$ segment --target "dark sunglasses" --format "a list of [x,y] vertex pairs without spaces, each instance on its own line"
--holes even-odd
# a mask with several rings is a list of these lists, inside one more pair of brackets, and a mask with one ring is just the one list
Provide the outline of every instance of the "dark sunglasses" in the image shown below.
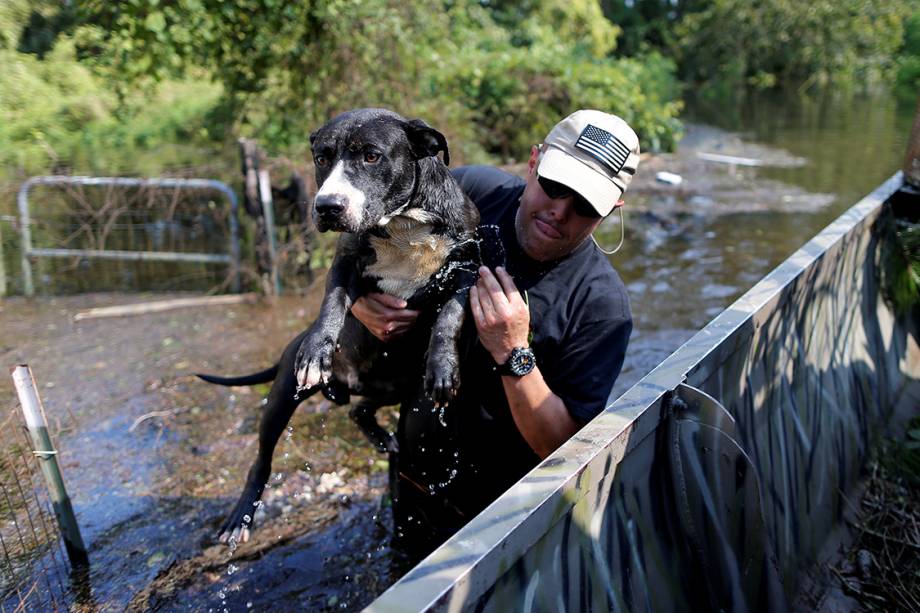
[[562,199],[573,197],[573,209],[576,214],[582,217],[589,218],[600,218],[601,216],[588,201],[576,192],[564,184],[542,177],[538,177],[538,181],[541,188],[548,197],[553,200]]

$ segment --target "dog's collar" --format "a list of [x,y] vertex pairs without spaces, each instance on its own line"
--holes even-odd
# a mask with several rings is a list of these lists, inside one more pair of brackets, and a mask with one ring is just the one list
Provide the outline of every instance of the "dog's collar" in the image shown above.
[[392,212],[388,214],[383,216],[378,222],[378,226],[386,226],[391,220],[393,218],[398,216],[404,212],[412,200],[411,196],[410,199],[405,203]]

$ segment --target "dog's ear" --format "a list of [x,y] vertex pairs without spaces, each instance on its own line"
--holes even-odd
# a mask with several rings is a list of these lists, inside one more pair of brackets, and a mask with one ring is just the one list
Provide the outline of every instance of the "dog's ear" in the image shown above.
[[424,122],[420,119],[413,119],[405,122],[405,127],[408,139],[414,153],[418,158],[433,156],[437,156],[439,151],[444,151],[444,161],[445,165],[449,165],[449,153],[447,141],[444,135]]

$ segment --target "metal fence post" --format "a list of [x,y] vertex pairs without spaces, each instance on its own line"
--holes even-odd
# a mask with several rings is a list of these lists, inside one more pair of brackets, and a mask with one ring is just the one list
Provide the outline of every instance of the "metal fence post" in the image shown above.
[[34,289],[30,256],[31,248],[31,230],[28,203],[28,193],[34,179],[27,179],[20,188],[17,194],[17,200],[20,218],[21,246],[21,260],[23,280],[23,290],[25,296],[30,297],[34,295]]
[[267,170],[261,169],[258,173],[258,179],[260,194],[260,198],[262,202],[265,222],[265,229],[268,240],[269,252],[271,264],[271,270],[272,284],[275,294],[280,296],[281,292],[280,273],[279,275],[278,264],[273,205],[271,190],[270,176]]
[[920,97],[918,97],[918,102],[905,160],[903,170],[905,181],[909,184],[915,187],[920,187]]
[[0,298],[7,296],[7,282],[4,258],[3,237],[2,227],[4,219],[0,218]]
[[87,551],[83,541],[56,457],[57,453],[51,442],[42,404],[37,392],[33,375],[27,365],[19,365],[13,369],[12,375],[35,454],[39,459],[42,472],[48,487],[54,512],[60,528],[71,564],[74,568],[87,566],[89,563]]

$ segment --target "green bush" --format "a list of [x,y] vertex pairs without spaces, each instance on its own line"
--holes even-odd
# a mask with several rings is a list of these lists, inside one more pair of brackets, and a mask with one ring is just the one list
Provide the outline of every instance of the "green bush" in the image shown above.
[[742,0],[714,0],[699,5],[699,10],[688,14],[675,25],[675,52],[678,56],[683,77],[693,82],[730,81],[740,84],[771,86],[787,83],[825,84],[830,82],[867,85],[885,83],[890,77],[895,56],[901,44],[902,24],[912,0],[824,0],[812,2],[789,2],[785,0],[769,0],[753,3]]
[[[0,49],[0,61],[7,67],[0,75],[0,164],[9,172],[36,174],[68,169],[84,172],[138,172],[145,166],[155,172],[164,166],[186,164],[197,154],[191,143],[209,141],[204,118],[220,98],[220,87],[205,81],[165,82],[155,89],[138,89],[122,100],[97,76],[76,58],[72,42],[66,37],[59,40],[51,52],[42,60],[33,55]],[[141,159],[165,147],[169,149],[168,159],[149,165]]]
[[916,13],[906,20],[904,24],[904,43],[897,64],[897,71],[895,81],[895,90],[898,98],[910,103],[915,101],[920,91],[920,13]]
[[650,145],[667,146],[674,141],[675,117],[673,66],[656,57],[647,70],[642,59],[623,63],[605,57],[614,48],[619,29],[603,18],[597,0],[548,0],[523,7],[509,2],[510,20],[499,8],[489,9],[475,2],[450,2],[409,5],[391,0],[320,0],[310,3],[285,3],[274,0],[248,0],[229,13],[219,0],[178,0],[173,3],[141,2],[121,4],[86,2],[82,24],[76,34],[85,58],[119,86],[186,75],[191,65],[202,67],[223,87],[223,98],[211,117],[210,133],[244,133],[292,156],[301,156],[310,131],[334,114],[356,106],[387,106],[407,115],[421,116],[447,133],[466,159],[481,161],[492,154],[502,159],[526,155],[527,147],[563,115],[581,106],[595,106],[635,117],[644,124],[636,127]]

